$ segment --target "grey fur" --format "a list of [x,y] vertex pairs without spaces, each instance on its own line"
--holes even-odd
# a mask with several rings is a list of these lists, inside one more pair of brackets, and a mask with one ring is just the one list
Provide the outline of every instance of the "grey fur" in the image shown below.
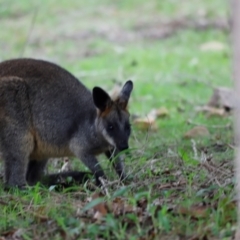
[[[68,72],[55,64],[40,60],[28,59],[16,59],[0,63],[0,149],[5,165],[5,181],[8,186],[23,186],[27,183],[31,185],[35,184],[40,178],[49,157],[77,156],[97,177],[105,177],[102,169],[96,158],[97,154],[106,153],[115,149],[115,155],[128,147],[128,141],[130,134],[129,115],[126,108],[132,89],[132,82],[128,81],[125,85],[117,100],[113,101],[109,96],[105,100],[101,98],[101,94],[107,94],[103,91],[100,95],[93,98],[92,94],[81,82]],[[124,167],[121,159],[118,159],[114,165],[117,172],[122,179],[125,176]],[[95,101],[105,108],[100,109]]]

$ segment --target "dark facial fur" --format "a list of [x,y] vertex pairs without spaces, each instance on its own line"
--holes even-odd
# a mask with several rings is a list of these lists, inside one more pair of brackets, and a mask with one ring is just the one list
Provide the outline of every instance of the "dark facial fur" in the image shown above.
[[98,107],[99,111],[97,122],[97,126],[99,130],[107,141],[114,147],[120,151],[124,150],[128,148],[128,141],[131,131],[129,119],[129,114],[127,110],[127,106],[128,102],[133,86],[131,81],[128,81],[123,87],[121,91],[115,100],[112,100],[108,94],[101,89],[97,87],[97,94],[93,90],[93,96],[95,104]]

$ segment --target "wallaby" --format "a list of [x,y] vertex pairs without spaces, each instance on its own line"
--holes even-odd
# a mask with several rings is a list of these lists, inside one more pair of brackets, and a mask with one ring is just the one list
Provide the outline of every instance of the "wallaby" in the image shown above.
[[[104,90],[99,87],[94,87],[91,93],[80,81],[67,71],[55,64],[43,60],[27,59],[14,59],[0,63],[0,148],[1,156],[4,161],[5,177],[5,182],[7,186],[12,186],[23,187],[27,185],[33,185],[40,180],[48,159],[52,157],[74,156],[80,159],[91,171],[95,175],[98,185],[102,185],[98,177],[105,177],[104,173],[96,158],[98,154],[105,153],[107,157],[111,160],[117,156],[120,152],[128,148],[128,142],[131,130],[129,119],[129,113],[127,109],[129,98],[133,88],[132,80],[127,81],[116,98],[112,99]],[[113,165],[121,179],[125,178],[124,164],[121,158],[116,158]]]

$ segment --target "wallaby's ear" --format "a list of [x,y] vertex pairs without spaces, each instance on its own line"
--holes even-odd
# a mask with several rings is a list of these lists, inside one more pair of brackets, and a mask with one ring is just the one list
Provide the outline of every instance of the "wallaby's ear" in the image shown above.
[[107,108],[111,106],[112,101],[110,97],[104,90],[99,87],[94,87],[92,92],[93,98],[94,103],[97,108],[101,111],[105,111]]
[[133,89],[133,82],[130,80],[128,80],[124,85],[119,95],[118,99],[118,103],[121,107],[121,108],[125,109],[127,106],[130,96],[131,93]]

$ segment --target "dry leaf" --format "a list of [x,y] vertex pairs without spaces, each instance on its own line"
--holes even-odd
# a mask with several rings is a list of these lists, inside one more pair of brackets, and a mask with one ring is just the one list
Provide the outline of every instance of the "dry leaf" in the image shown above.
[[225,87],[217,87],[219,88],[215,88],[213,94],[210,99],[207,105],[211,107],[226,108],[232,109],[234,107],[235,103],[235,99],[236,99],[234,91],[232,89]]
[[226,114],[226,112],[224,108],[219,108],[208,106],[204,106],[202,107],[198,107],[196,110],[199,112],[207,113],[205,114],[209,117],[213,116],[217,116],[224,117]]
[[180,214],[188,215],[192,217],[197,218],[207,217],[208,215],[208,211],[209,209],[205,206],[191,206],[190,208],[180,207],[176,211]]
[[139,129],[144,130],[156,130],[158,128],[156,122],[155,123],[155,118],[151,117],[152,118],[147,117],[145,118],[137,118],[133,121],[134,125],[136,125]]
[[102,219],[109,211],[107,205],[102,197],[104,196],[102,193],[96,192],[94,193],[93,193],[91,197],[87,198],[88,203],[83,209],[83,211],[88,211],[88,215],[89,213],[93,218],[93,219],[98,221]]
[[[107,208],[106,203],[102,202],[100,203],[99,203],[93,207],[94,213],[95,211],[93,218],[93,219],[98,220],[102,219],[102,217],[103,217],[108,213],[108,209]],[[102,195],[98,193],[94,193],[92,196],[92,200],[102,197],[104,195]]]
[[208,130],[205,126],[197,126],[193,128],[185,133],[184,136],[186,138],[194,138],[208,136],[210,134]]
[[156,123],[156,119],[161,117],[165,117],[165,116],[169,115],[169,114],[168,110],[164,107],[162,107],[158,109],[152,109],[147,115],[147,116],[142,118],[140,117],[135,118],[133,122],[139,129],[144,130],[157,130],[158,128],[157,124]]
[[115,214],[113,215],[125,215],[123,214],[134,212],[134,210],[133,206],[132,206],[128,204],[127,203],[125,199],[118,197],[116,197],[111,204],[111,208],[113,213]]
[[100,212],[101,211],[96,211],[93,217],[93,219],[97,220],[101,220],[107,213],[108,212],[104,213]]
[[101,203],[97,204],[95,207],[94,205],[94,209],[95,211],[100,213],[102,215],[100,216],[105,216],[106,215],[108,211],[105,203]]
[[216,41],[210,41],[212,42],[207,42],[201,45],[200,48],[201,51],[221,51],[226,50],[226,45],[220,42]]
[[167,108],[163,107],[162,107],[156,110],[156,116],[157,118],[162,117],[168,116],[169,114],[169,112]]
[[162,107],[158,109],[152,109],[148,115],[147,116],[147,117],[157,119],[155,118],[165,117],[169,115],[169,111],[166,109],[168,108]]

